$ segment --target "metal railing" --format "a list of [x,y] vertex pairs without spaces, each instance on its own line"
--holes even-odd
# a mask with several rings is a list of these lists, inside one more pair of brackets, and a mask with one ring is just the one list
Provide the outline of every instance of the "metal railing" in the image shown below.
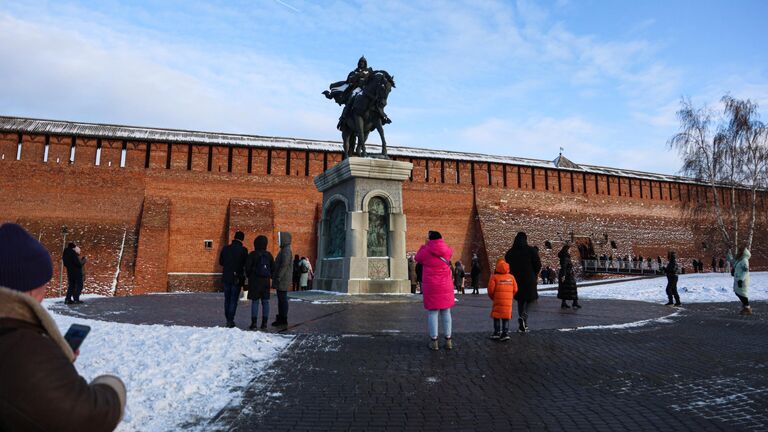
[[602,273],[625,274],[648,275],[659,275],[664,274],[663,268],[654,261],[649,262],[645,261],[603,260],[592,259],[594,260],[582,260],[582,268],[585,273]]

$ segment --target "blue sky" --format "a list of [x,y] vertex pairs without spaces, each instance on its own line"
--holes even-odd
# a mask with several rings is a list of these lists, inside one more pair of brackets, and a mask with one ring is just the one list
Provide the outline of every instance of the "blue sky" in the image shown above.
[[675,174],[679,167],[678,156],[665,145],[678,126],[675,114],[682,96],[691,97],[695,103],[715,105],[726,92],[758,102],[763,113],[768,105],[768,59],[766,54],[768,1],[585,1],[565,0],[541,2],[445,1],[335,1],[266,0],[260,1],[0,2],[0,114],[94,122],[338,140],[335,124],[341,108],[319,94],[331,82],[343,79],[364,53],[373,69],[387,69],[397,80],[387,110],[394,123],[385,128],[389,144],[553,160],[561,146],[574,162]]

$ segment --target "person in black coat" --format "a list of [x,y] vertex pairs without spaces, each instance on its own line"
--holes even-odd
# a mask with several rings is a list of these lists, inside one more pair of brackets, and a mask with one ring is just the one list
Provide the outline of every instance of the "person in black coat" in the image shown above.
[[224,287],[226,327],[230,328],[235,327],[234,319],[239,298],[240,290],[244,282],[244,268],[248,253],[247,249],[241,244],[245,237],[243,232],[237,231],[235,237],[231,244],[224,247],[220,254],[219,264],[223,267],[222,274],[222,280]]
[[473,288],[472,294],[479,295],[479,282],[481,270],[479,259],[474,253],[471,262],[471,271],[470,271],[472,290]]
[[295,254],[293,262],[293,272],[292,287],[294,291],[298,291],[300,286],[299,283],[301,274],[299,268],[299,263],[301,260],[298,254]]
[[677,273],[676,252],[670,252],[668,263],[664,270],[668,281],[666,289],[666,293],[668,297],[668,301],[665,305],[673,305],[673,297],[675,301],[674,306],[679,307],[681,304],[677,288],[678,277]]
[[560,263],[560,270],[558,276],[558,291],[557,298],[561,299],[561,308],[566,309],[570,308],[565,300],[572,300],[572,306],[575,310],[582,307],[578,304],[577,286],[572,261],[569,251],[570,244],[566,243],[558,254],[558,256]]
[[422,282],[423,268],[422,264],[417,262],[415,266],[416,278],[420,294],[421,292],[421,286]]
[[509,249],[505,255],[505,261],[509,264],[510,272],[514,277],[518,286],[518,291],[514,297],[518,304],[518,310],[519,316],[518,320],[520,332],[526,332],[528,329],[527,321],[529,316],[527,312],[529,303],[538,299],[537,286],[537,279],[542,266],[538,252],[536,249],[528,245],[526,232],[519,232],[514,239],[513,246]]
[[83,288],[83,266],[84,260],[81,260],[75,243],[69,243],[63,252],[62,257],[63,264],[67,271],[68,286],[65,298],[65,304],[82,303],[80,300],[80,295]]
[[251,301],[251,324],[249,329],[254,330],[257,328],[259,305],[262,304],[262,316],[261,329],[266,329],[269,313],[269,307],[271,280],[274,267],[274,259],[271,253],[267,249],[268,241],[267,237],[260,235],[254,241],[254,251],[249,254],[246,260],[245,267],[245,273],[248,279],[248,293],[247,297]]

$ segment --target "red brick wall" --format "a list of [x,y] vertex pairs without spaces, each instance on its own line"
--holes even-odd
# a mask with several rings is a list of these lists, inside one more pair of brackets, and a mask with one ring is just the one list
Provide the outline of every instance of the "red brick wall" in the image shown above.
[[45,145],[45,137],[41,135],[34,135],[24,134],[22,137],[23,146],[22,147],[22,159],[37,162],[42,162],[43,160]]
[[14,133],[0,133],[0,162],[11,161],[15,160],[17,154],[18,134]]
[[[171,144],[171,169],[166,169],[169,143],[151,143],[150,169],[145,169],[147,142],[126,142],[126,168],[118,168],[124,141],[101,139],[101,165],[94,167],[97,139],[78,138],[75,164],[67,164],[72,137],[50,136],[49,163],[42,163],[45,136],[25,133],[21,162],[15,160],[18,134],[0,134],[0,185],[0,221],[19,221],[42,240],[58,264],[62,246],[61,225],[70,227],[69,241],[76,241],[90,259],[86,291],[109,295],[119,266],[117,295],[170,290],[209,290],[215,287],[219,251],[239,228],[246,233],[246,246],[250,249],[257,234],[267,234],[272,252],[277,252],[276,233],[281,230],[293,233],[293,252],[316,258],[316,227],[322,195],[316,190],[312,177],[341,161],[340,153],[309,153],[309,177],[306,172],[307,151],[290,150],[290,175],[286,175],[288,151],[282,149],[232,148],[232,173],[228,172],[230,148],[213,146],[209,164],[209,145],[192,145],[192,170],[187,170],[190,148],[189,144]],[[517,230],[529,230],[532,242],[540,246],[545,262],[555,266],[555,251],[545,251],[543,241],[558,241],[558,234],[572,231],[598,239],[605,233],[619,245],[614,254],[666,255],[666,249],[675,248],[685,260],[697,256],[707,262],[718,247],[710,225],[691,229],[683,220],[680,210],[688,196],[688,184],[670,184],[644,180],[641,200],[639,180],[600,176],[586,174],[586,194],[583,173],[511,165],[489,164],[492,184],[488,186],[489,163],[414,159],[414,180],[404,182],[404,208],[407,219],[407,251],[414,252],[424,241],[427,230],[439,230],[454,249],[454,258],[468,264],[473,250],[478,252],[486,270],[507,249]],[[754,251],[753,267],[758,268],[766,264],[764,245]],[[57,267],[48,295],[59,295]],[[213,240],[213,248],[204,249],[204,240]],[[124,235],[126,239],[121,258],[118,253]],[[267,163],[271,152],[271,174],[267,176]],[[251,175],[247,174],[249,151],[251,155]],[[691,188],[691,198],[696,199],[696,187]],[[429,182],[424,181],[429,163]],[[711,247],[702,251],[702,241]],[[698,192],[703,201],[705,188]],[[471,185],[474,166],[475,186]],[[504,170],[508,181],[504,188]]]
[[116,169],[120,168],[120,163],[122,152],[122,148],[123,142],[120,140],[101,140],[101,152],[100,167],[107,169]]
[[141,217],[141,228],[139,234],[137,261],[135,268],[135,286],[132,294],[140,294],[150,292],[161,292],[167,290],[167,278],[169,254],[169,232],[171,205],[171,200],[165,197],[148,196],[144,201]]

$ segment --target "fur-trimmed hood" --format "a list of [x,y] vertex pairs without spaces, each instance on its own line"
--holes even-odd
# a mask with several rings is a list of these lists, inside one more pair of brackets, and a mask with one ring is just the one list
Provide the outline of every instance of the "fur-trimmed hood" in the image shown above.
[[65,355],[70,361],[74,361],[75,357],[73,352],[69,345],[61,334],[55,322],[49,313],[33,298],[27,294],[4,287],[0,287],[0,319],[13,319],[26,322],[39,327],[61,348]]

